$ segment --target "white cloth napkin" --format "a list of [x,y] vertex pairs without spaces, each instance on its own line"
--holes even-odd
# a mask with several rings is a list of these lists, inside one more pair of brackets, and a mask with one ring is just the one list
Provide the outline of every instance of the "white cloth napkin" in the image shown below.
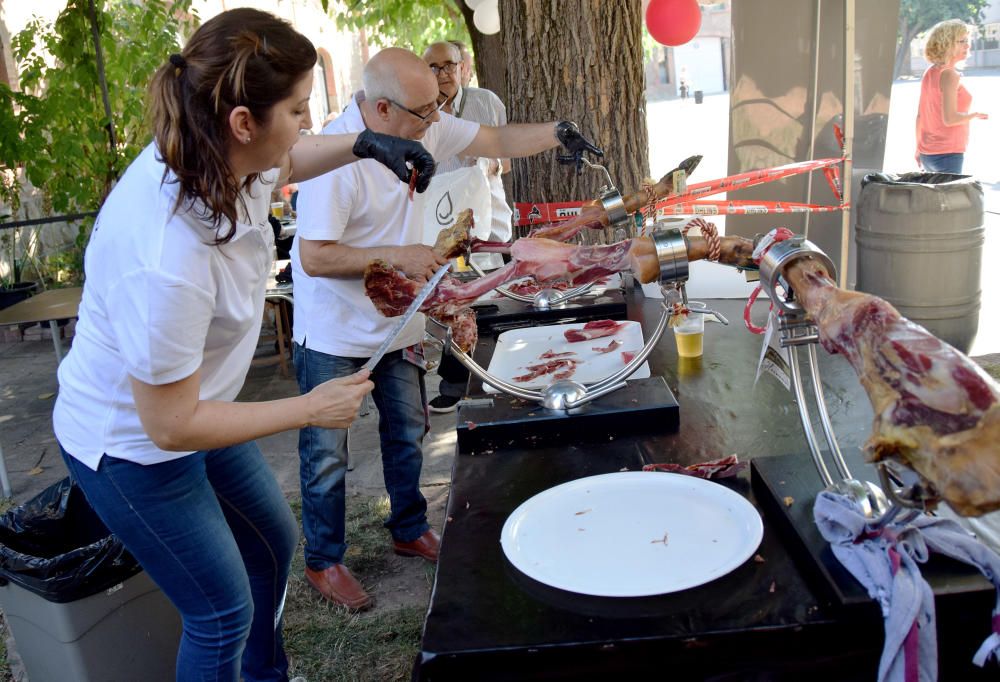
[[[937,679],[937,653],[933,592],[921,575],[918,564],[926,562],[930,552],[935,551],[974,566],[1000,590],[1000,557],[953,521],[923,514],[906,523],[890,523],[878,533],[870,532],[866,518],[855,501],[841,494],[825,491],[818,494],[814,507],[814,519],[822,535],[830,544],[834,555],[880,605],[885,623],[885,642],[878,672],[878,682],[923,682]],[[983,643],[972,660],[977,666],[984,666],[991,657],[1000,657],[1000,596],[994,607],[991,634]]]

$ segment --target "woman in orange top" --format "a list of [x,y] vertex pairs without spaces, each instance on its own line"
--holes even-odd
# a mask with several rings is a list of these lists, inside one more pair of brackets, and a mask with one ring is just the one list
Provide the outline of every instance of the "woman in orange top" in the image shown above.
[[969,51],[969,28],[960,20],[946,20],[932,27],[925,49],[925,57],[932,63],[923,76],[916,125],[917,161],[926,170],[938,172],[961,173],[969,135],[969,120],[989,118],[987,114],[970,110],[972,96],[960,81],[960,76],[955,64],[967,59]]

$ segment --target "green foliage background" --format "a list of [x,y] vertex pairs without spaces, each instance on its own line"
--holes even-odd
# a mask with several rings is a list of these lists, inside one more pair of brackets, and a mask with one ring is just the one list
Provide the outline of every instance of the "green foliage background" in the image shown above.
[[984,10],[989,6],[991,0],[900,0],[899,23],[897,38],[897,49],[894,66],[894,79],[900,75],[905,61],[908,57],[910,43],[917,36],[942,20],[957,19],[972,24],[981,24]]
[[[190,12],[191,0],[94,0],[117,143],[113,150],[109,144],[108,125],[101,94],[87,0],[70,1],[52,24],[35,19],[11,41],[18,67],[20,91],[0,85],[0,199],[17,211],[21,171],[44,195],[47,213],[95,212],[117,179],[151,137],[145,118],[145,90],[154,72],[194,28],[197,17]],[[61,257],[63,266],[79,274],[82,270],[82,253],[93,221],[82,222],[74,251]]]
[[396,46],[411,49],[419,54],[431,43],[442,40],[459,39],[471,46],[471,39],[462,14],[458,5],[463,0],[365,0],[350,0],[335,7],[326,0],[322,0],[323,7],[331,13],[340,28],[355,30],[364,29],[373,43],[382,46]]

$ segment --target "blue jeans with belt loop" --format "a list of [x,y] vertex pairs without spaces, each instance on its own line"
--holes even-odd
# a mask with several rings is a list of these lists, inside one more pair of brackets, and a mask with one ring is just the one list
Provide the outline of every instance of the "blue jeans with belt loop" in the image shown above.
[[941,172],[957,174],[961,174],[964,162],[964,153],[948,153],[946,154],[936,154],[932,155],[920,154],[920,158],[921,164],[925,170],[935,172]]
[[[370,377],[375,386],[372,395],[379,413],[379,430],[384,480],[392,511],[384,524],[396,541],[411,543],[429,529],[426,517],[426,501],[419,488],[422,459],[422,439],[428,427],[423,370],[403,358],[403,350],[385,354]],[[342,562],[346,549],[346,475],[349,455],[348,430],[307,427],[300,431],[299,445],[302,512],[306,564],[313,570],[321,570]],[[300,390],[304,394],[323,382],[355,373],[367,359],[335,356],[303,347],[296,342],[293,346],[293,357]]]
[[297,522],[255,442],[215,450],[198,452],[160,464],[142,465],[105,455],[96,473],[62,450],[69,472],[106,526],[117,536],[176,607],[183,618],[183,632],[178,653],[176,679],[221,682],[286,682],[288,665],[281,632],[287,576],[297,541]]

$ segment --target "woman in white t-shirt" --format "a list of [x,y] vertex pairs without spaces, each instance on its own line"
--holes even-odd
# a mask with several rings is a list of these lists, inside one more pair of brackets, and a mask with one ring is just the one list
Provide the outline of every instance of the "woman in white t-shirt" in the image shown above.
[[434,160],[419,143],[373,133],[300,137],[299,130],[311,127],[308,105],[317,51],[285,21],[258,10],[240,9],[219,14],[197,30],[183,51],[158,70],[149,91],[155,139],[130,166],[101,209],[86,255],[86,281],[74,345],[59,369],[60,390],[53,423],[68,468],[94,508],[181,612],[185,626],[176,665],[179,680],[287,680],[288,663],[282,648],[281,615],[288,572],[298,527],[253,438],[307,426],[346,428],[372,386],[365,371],[323,384],[304,396],[258,403],[235,403],[259,337],[266,280],[273,257],[273,235],[267,219],[270,191],[290,180],[305,180],[361,158],[376,158],[406,182],[413,166],[418,171],[417,190],[424,190],[433,172]]

